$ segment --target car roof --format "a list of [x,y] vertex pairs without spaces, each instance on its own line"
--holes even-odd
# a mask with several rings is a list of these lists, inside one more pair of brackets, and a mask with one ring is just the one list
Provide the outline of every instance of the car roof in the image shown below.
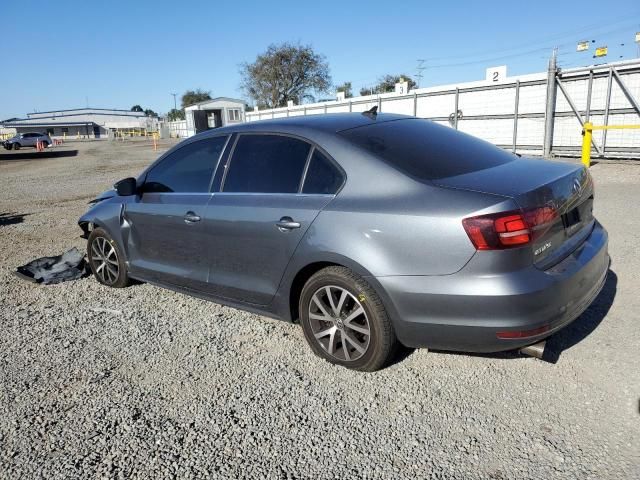
[[294,129],[302,128],[330,133],[335,133],[351,129],[373,124],[412,118],[411,116],[385,113],[374,114],[356,113],[335,113],[333,114],[322,114],[287,117],[247,122],[241,124],[213,130],[214,132],[229,131],[239,132],[244,131],[281,131],[285,132]]

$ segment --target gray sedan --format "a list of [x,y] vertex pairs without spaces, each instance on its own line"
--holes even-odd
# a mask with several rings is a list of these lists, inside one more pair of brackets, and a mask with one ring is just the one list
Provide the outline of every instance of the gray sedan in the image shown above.
[[125,287],[135,279],[254,312],[301,324],[312,351],[328,361],[354,369],[372,371],[390,362],[398,345],[473,352],[495,352],[533,345],[572,322],[587,308],[603,286],[608,269],[607,233],[592,215],[594,189],[591,175],[580,165],[522,158],[475,138],[423,119],[371,112],[284,118],[227,127],[196,135],[168,151],[138,177],[125,179],[100,196],[78,222],[88,240],[88,259],[96,280],[111,287]]
[[52,144],[52,140],[48,134],[46,134],[35,132],[25,133],[17,134],[4,142],[3,144],[5,149],[10,150],[12,149],[17,150],[23,147],[36,147],[37,142],[43,142],[45,147],[47,147]]

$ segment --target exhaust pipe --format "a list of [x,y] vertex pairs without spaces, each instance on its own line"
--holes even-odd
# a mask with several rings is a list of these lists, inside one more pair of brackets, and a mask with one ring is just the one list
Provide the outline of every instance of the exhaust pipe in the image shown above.
[[540,359],[544,358],[543,357],[546,344],[546,341],[543,341],[527,346],[521,348],[519,351],[521,354],[534,357]]

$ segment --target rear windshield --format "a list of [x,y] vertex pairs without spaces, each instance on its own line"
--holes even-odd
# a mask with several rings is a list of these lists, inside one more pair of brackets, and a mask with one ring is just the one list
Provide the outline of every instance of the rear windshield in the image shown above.
[[487,142],[424,119],[403,119],[364,126],[342,131],[342,135],[355,144],[376,155],[399,170],[419,180],[434,180],[468,173],[498,166],[514,160],[518,157]]

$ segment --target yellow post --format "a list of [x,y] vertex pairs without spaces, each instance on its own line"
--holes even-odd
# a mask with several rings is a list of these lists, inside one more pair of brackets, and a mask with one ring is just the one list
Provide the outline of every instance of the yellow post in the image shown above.
[[590,166],[591,148],[593,125],[589,122],[584,123],[583,132],[582,155],[582,162],[585,167],[589,168]]
[[153,135],[153,150],[156,151],[157,151],[157,138],[155,132]]

